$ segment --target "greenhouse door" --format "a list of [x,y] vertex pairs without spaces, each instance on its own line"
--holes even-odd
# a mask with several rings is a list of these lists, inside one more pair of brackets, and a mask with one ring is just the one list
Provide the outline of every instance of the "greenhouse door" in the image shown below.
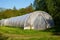
[[42,30],[46,28],[45,18],[44,20],[43,16],[40,15],[35,19],[34,24],[34,28],[38,30]]

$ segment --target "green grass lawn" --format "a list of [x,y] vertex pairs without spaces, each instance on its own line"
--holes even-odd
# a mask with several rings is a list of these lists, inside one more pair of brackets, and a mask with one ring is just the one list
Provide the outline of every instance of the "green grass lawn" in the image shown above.
[[5,27],[3,26],[1,27],[0,28],[0,40],[6,40],[4,39],[9,40],[60,40],[60,36],[56,35],[53,35],[53,32],[48,31],[36,30],[24,30],[20,28]]

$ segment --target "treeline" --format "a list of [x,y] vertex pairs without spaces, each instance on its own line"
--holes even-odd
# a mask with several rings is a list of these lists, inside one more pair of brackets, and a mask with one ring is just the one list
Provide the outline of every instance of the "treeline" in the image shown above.
[[[42,11],[45,11],[48,12],[53,17],[55,24],[57,27],[60,26],[60,0],[36,0],[34,1],[34,4],[33,3],[35,10],[42,10]],[[60,27],[59,28],[60,28]]]
[[29,7],[18,9],[18,11],[14,5],[13,9],[7,9],[3,11],[0,11],[0,19],[3,19],[13,17],[23,15],[34,11],[32,5],[31,3],[31,5],[27,6]]

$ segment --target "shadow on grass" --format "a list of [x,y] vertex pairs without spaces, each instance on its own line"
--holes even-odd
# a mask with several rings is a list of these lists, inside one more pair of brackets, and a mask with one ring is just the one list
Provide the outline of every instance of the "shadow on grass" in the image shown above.
[[60,26],[55,26],[54,29],[55,31],[52,33],[55,35],[59,35],[60,37]]
[[0,40],[7,40],[9,37],[4,36],[1,32],[0,34]]
[[14,28],[18,28],[22,30],[24,29],[24,27],[14,26],[6,26],[4,27]]
[[57,35],[60,36],[60,26],[56,26],[51,28],[45,30],[45,31],[50,32],[54,33],[53,34],[53,35]]

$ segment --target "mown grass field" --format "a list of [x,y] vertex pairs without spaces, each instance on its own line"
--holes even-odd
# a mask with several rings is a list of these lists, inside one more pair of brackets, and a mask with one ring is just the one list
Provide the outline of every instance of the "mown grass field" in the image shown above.
[[36,30],[24,30],[20,28],[5,27],[3,26],[1,27],[0,28],[0,40],[60,40],[60,36],[56,35],[53,35],[53,32],[49,32],[52,30],[48,31]]

